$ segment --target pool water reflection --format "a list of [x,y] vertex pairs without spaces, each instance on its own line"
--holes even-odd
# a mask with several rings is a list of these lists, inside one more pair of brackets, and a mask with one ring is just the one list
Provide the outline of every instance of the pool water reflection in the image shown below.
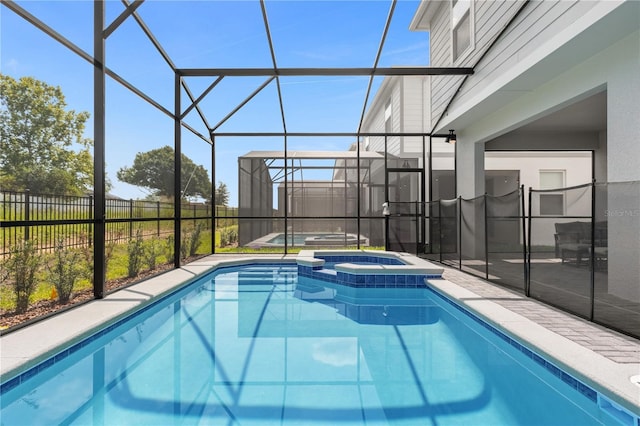
[[477,424],[592,424],[603,420],[593,404],[529,358],[469,320],[457,318],[455,310],[425,288],[347,288],[306,277],[298,277],[295,265],[250,266],[223,269],[202,279],[87,344],[2,395],[2,424],[275,424]]

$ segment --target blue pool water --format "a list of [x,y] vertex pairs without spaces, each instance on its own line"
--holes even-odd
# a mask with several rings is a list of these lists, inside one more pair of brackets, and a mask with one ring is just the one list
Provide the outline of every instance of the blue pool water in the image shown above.
[[223,269],[202,278],[97,337],[78,344],[27,375],[14,388],[3,384],[1,424],[97,424],[114,425],[137,424],[159,425],[172,424],[235,424],[412,425],[571,425],[618,424],[595,405],[595,391],[572,383],[531,351],[460,311],[451,303],[427,288],[351,288],[299,276],[295,265],[256,265]]

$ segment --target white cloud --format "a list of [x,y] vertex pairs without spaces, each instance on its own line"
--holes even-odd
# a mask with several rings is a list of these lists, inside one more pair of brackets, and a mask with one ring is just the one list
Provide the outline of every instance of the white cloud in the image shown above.
[[13,74],[17,73],[19,67],[19,63],[17,59],[13,58],[10,58],[4,65],[3,63],[2,69],[3,67],[4,71],[8,71]]
[[343,367],[357,364],[357,358],[358,352],[355,338],[325,338],[316,343],[314,343],[312,348],[313,352],[312,355],[313,359],[325,364],[337,367]]
[[424,52],[428,52],[429,46],[429,41],[424,41],[416,43],[411,45],[400,48],[388,50],[383,51],[383,56],[391,56],[403,54],[417,51]]

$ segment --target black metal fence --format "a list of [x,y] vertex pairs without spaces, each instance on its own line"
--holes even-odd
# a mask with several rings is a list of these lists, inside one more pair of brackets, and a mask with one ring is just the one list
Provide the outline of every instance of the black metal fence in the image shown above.
[[[548,190],[521,189],[500,197],[487,195],[470,199],[439,200],[425,204],[424,227],[416,225],[414,234],[418,235],[424,229],[424,256],[515,290],[585,318],[636,337],[640,337],[640,182],[594,183],[573,187]],[[0,192],[0,255],[7,254],[12,246],[24,240],[36,241],[39,250],[49,251],[61,237],[69,247],[91,245],[93,229],[93,197],[49,196],[22,193]],[[107,210],[105,242],[126,242],[139,231],[145,237],[174,235],[174,204],[152,201],[107,199]],[[181,213],[183,230],[194,226],[199,222],[206,221],[205,229],[210,229],[215,218],[216,229],[237,224],[237,209],[217,206],[214,213],[207,204],[183,203]]]
[[529,189],[526,199],[524,188],[500,197],[486,195],[472,199],[442,200],[428,203],[428,216],[429,242],[426,246],[426,257],[510,288],[579,316],[636,337],[640,337],[640,182],[592,183],[569,188],[542,190]]
[[[24,241],[30,240],[35,242],[39,251],[51,251],[59,241],[63,241],[65,247],[83,247],[92,244],[94,196],[65,196],[3,191],[0,194],[0,256],[8,254],[12,246]],[[156,237],[165,237],[173,234],[174,204],[170,202],[114,199],[106,199],[106,222],[105,243],[124,243],[140,232],[143,238]],[[211,205],[203,203],[185,203],[181,207],[182,222],[184,226],[195,225],[198,220],[210,220],[214,214]],[[237,215],[237,208],[223,206],[215,206],[216,225],[220,227],[228,226]]]

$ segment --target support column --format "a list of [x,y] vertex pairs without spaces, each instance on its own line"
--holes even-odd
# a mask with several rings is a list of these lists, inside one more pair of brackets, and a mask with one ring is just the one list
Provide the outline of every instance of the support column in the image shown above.
[[457,191],[456,196],[461,196],[466,199],[468,199],[485,194],[484,151],[484,144],[480,143],[465,143],[465,139],[463,134],[458,134],[456,145],[456,185]]
[[181,265],[180,251],[181,241],[181,178],[181,120],[180,116],[181,104],[181,76],[176,73],[174,83],[175,96],[174,139],[174,229],[174,267],[178,269]]
[[[484,144],[478,143],[465,142],[464,133],[457,134],[456,151],[456,181],[457,195],[467,200],[484,195],[485,191],[484,148]],[[460,220],[464,220],[461,227],[462,232],[460,249],[463,259],[485,259],[485,229],[484,207],[478,202],[475,209],[469,209],[467,204],[463,201],[465,208],[461,209]]]
[[640,302],[640,243],[638,239],[638,233],[640,229],[640,183],[618,183],[640,181],[640,158],[637,154],[640,137],[640,123],[637,119],[639,110],[638,101],[640,94],[640,77],[637,72],[640,59],[640,32],[636,32],[616,46],[616,68],[608,74],[607,86],[607,181],[613,183],[608,186],[606,210],[598,215],[607,220],[608,254],[608,280],[607,291],[612,295],[631,302]]
[[105,44],[103,34],[105,23],[105,3],[101,0],[95,0],[94,5],[94,124],[94,207],[93,213],[94,223],[93,243],[94,257],[93,291],[96,299],[104,298],[104,292],[106,276],[105,257],[105,240],[106,236],[105,227],[106,212],[105,205],[105,68],[104,64],[105,56]]

